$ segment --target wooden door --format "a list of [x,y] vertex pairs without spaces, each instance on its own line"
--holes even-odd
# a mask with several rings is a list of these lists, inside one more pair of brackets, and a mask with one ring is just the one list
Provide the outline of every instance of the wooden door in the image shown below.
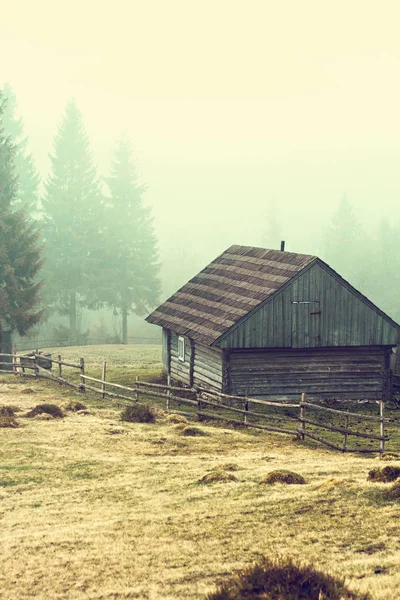
[[319,303],[318,301],[292,301],[292,348],[310,348],[320,346],[320,333],[321,313]]

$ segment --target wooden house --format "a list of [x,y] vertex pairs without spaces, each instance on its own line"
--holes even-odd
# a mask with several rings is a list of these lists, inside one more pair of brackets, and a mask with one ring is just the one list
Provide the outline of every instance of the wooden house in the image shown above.
[[318,257],[287,252],[242,246],[232,246],[223,253],[147,317],[147,321],[163,327],[163,367],[173,380],[186,384],[233,394],[265,398],[287,398],[305,392],[312,398],[374,399],[387,398],[391,392],[393,352],[398,343],[400,326],[346,281]]

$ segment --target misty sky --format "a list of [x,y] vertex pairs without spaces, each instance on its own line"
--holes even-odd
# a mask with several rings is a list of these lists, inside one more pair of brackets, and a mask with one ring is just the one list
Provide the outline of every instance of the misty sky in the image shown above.
[[274,199],[279,209],[288,251],[317,252],[322,232],[344,192],[367,227],[372,229],[377,219],[387,214],[398,221],[400,192],[399,161],[400,137],[400,38],[398,32],[400,9],[398,2],[358,0],[336,1],[171,0],[111,1],[3,0],[0,25],[0,85],[7,80],[13,86],[38,168],[44,177],[49,167],[48,153],[68,97],[74,96],[83,115],[101,173],[105,175],[113,141],[125,130],[132,141],[142,181],[148,184],[147,200],[153,207],[161,249],[167,261],[170,248],[183,249],[203,265],[232,243],[260,245],[269,204]]

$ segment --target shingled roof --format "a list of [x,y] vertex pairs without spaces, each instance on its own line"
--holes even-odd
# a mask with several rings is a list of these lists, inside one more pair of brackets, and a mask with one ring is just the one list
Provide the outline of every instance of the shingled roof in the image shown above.
[[315,256],[251,247],[233,245],[225,251],[146,318],[148,322],[170,329],[180,335],[185,335],[206,345],[211,345],[247,314],[261,304],[312,261],[316,259]]

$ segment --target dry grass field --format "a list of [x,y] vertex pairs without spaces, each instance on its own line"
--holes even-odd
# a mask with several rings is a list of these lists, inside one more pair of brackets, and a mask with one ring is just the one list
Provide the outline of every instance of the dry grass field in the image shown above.
[[[159,409],[155,425],[121,422],[121,410],[108,400],[103,402],[88,394],[83,397],[52,383],[4,376],[0,377],[0,405],[15,405],[18,428],[0,428],[0,597],[9,600],[64,600],[149,599],[154,600],[201,599],[231,572],[264,556],[293,556],[333,574],[343,575],[351,589],[370,592],[374,600],[400,599],[400,502],[384,500],[383,493],[391,484],[367,482],[368,471],[381,464],[374,456],[344,455],[274,434],[226,428],[206,423],[193,423],[205,436],[184,436],[183,425],[171,422],[167,414]],[[160,371],[160,350],[157,346],[107,347],[59,350],[68,361],[85,355],[88,373],[99,374],[103,357],[107,357],[111,378],[130,381],[137,375],[155,377]],[[87,410],[76,412],[65,411],[64,419],[24,418],[25,413],[42,401],[64,406],[72,399],[85,402]],[[306,485],[259,484],[269,471],[277,469],[289,469],[305,477]],[[198,483],[205,475],[226,464],[233,479]],[[384,464],[400,465],[399,459]]]

